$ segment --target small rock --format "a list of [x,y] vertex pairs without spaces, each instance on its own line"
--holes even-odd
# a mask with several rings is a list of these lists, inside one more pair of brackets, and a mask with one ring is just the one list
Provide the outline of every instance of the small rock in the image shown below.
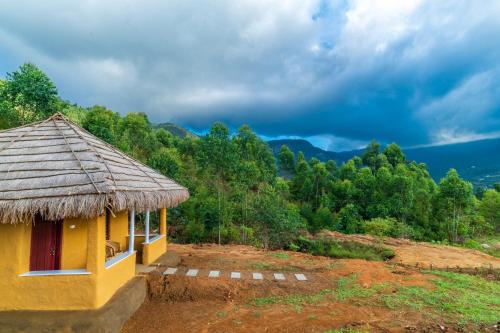
[[484,243],[480,245],[482,246],[481,247],[484,249],[489,249],[490,247],[491,246],[485,243]]

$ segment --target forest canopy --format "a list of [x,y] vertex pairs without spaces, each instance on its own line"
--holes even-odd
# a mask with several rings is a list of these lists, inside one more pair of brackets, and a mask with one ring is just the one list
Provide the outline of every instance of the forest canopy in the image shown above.
[[224,124],[215,123],[206,135],[178,137],[150,123],[146,114],[134,111],[123,116],[103,106],[83,107],[61,99],[53,82],[33,64],[24,64],[0,81],[0,130],[44,119],[56,112],[61,112],[93,134],[189,188],[191,199],[171,211],[169,215],[170,236],[180,242],[211,242],[252,244],[269,248],[294,248],[299,234],[327,229],[347,233],[367,233],[379,236],[404,237],[419,240],[463,243],[467,240],[499,232],[500,226],[500,186],[490,189],[476,189],[475,195],[472,185],[461,177],[453,168],[437,184],[430,176],[425,164],[407,160],[401,148],[395,142],[384,147],[374,141],[367,146],[363,155],[352,159],[341,165],[333,161],[322,162],[314,158],[307,161],[302,153],[296,155],[287,147],[283,145],[277,160],[267,144],[245,124],[233,135]]

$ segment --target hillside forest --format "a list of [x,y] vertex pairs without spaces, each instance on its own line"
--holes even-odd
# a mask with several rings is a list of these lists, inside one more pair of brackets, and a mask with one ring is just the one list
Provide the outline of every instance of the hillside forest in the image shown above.
[[475,239],[499,233],[500,227],[500,183],[491,189],[475,189],[452,168],[437,184],[431,177],[425,164],[407,160],[401,148],[393,143],[383,147],[375,141],[368,145],[362,156],[357,156],[338,166],[334,161],[322,162],[314,158],[306,160],[301,152],[296,155],[283,145],[276,160],[268,144],[244,124],[233,135],[224,124],[214,123],[206,135],[179,137],[160,127],[149,122],[147,115],[140,112],[132,112],[123,116],[103,106],[83,107],[61,99],[53,82],[33,64],[24,64],[0,81],[0,129],[5,129],[44,119],[58,111],[90,132],[188,188],[191,196],[189,200],[176,208],[169,210],[169,231],[172,238],[179,242],[207,242],[251,244],[268,248],[295,248],[298,236],[326,229],[347,233],[366,233],[379,236],[405,237],[410,239],[449,243],[474,244]]

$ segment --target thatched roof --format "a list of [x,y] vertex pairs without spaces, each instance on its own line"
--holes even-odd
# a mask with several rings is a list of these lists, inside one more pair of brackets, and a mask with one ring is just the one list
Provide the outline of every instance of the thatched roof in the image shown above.
[[49,219],[54,220],[70,217],[94,217],[103,213],[106,207],[115,212],[133,208],[139,212],[166,207],[173,207],[188,199],[189,195],[187,189],[139,162],[99,139],[57,113],[44,121],[0,132],[0,223],[9,223],[28,222],[37,213]]

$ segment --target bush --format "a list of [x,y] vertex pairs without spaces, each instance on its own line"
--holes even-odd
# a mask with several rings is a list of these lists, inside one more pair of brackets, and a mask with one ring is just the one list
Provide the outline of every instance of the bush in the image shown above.
[[395,219],[389,218],[374,218],[368,221],[365,221],[364,225],[365,233],[376,236],[390,236],[396,222]]
[[303,237],[299,237],[296,243],[300,250],[300,251],[316,255],[328,256],[334,258],[362,259],[374,261],[383,261],[391,258],[395,256],[395,253],[390,249],[376,245],[369,245],[351,241],[343,241],[332,239],[316,239],[312,240]]
[[402,222],[400,222],[393,218],[374,218],[364,222],[364,229],[366,233],[371,235],[378,236],[387,236],[399,238],[402,237],[408,238],[412,237],[415,233],[412,227]]
[[464,242],[463,246],[467,248],[472,249],[482,250],[481,244],[477,241],[472,239],[469,239]]

